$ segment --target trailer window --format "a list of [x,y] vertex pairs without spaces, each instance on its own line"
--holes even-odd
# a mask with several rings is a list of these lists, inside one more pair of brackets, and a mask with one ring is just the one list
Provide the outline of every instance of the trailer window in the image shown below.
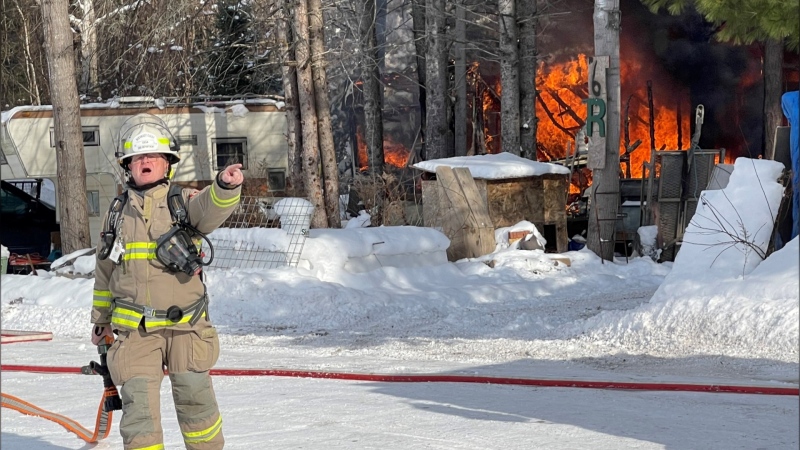
[[[100,137],[99,126],[83,126],[82,129],[83,142],[84,146],[100,146]],[[50,146],[55,148],[54,128],[50,127]]]
[[247,138],[214,138],[212,142],[214,154],[215,170],[223,170],[227,165],[238,163],[242,164],[242,169],[247,169]]
[[175,137],[177,142],[180,146],[197,146],[198,142],[197,135],[179,135]]
[[268,182],[269,190],[274,192],[277,191],[284,191],[286,186],[286,175],[284,169],[267,169]]

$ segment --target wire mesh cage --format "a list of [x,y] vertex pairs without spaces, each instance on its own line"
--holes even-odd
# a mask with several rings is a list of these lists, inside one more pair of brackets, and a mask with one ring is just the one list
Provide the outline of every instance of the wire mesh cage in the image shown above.
[[239,205],[223,225],[208,236],[214,248],[214,258],[209,267],[218,268],[260,268],[267,269],[281,267],[296,267],[301,255],[314,209],[312,203],[302,198],[285,198],[242,196]]

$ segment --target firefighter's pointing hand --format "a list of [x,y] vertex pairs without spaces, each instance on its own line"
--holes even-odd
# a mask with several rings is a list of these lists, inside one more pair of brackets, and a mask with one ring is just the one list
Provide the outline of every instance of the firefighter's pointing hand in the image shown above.
[[220,175],[220,180],[226,184],[233,187],[238,186],[242,184],[244,180],[244,176],[241,170],[242,164],[233,164],[226,167]]

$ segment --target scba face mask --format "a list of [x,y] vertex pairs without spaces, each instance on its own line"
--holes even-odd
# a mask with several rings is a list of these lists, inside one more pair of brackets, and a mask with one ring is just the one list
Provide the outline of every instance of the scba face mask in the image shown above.
[[203,262],[202,257],[199,253],[197,247],[187,232],[183,227],[176,225],[158,239],[156,245],[156,258],[170,270],[174,272],[181,272],[191,275],[198,275],[201,271],[203,266],[209,264]]

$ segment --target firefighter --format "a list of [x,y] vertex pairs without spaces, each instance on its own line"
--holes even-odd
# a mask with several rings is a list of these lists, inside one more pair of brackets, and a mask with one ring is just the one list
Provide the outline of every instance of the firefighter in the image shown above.
[[222,421],[209,373],[219,357],[219,340],[208,314],[208,298],[201,271],[202,255],[190,243],[198,244],[196,234],[189,241],[179,233],[188,233],[173,216],[173,211],[167,204],[169,193],[178,191],[189,225],[199,234],[209,234],[226,220],[239,203],[243,175],[240,164],[233,164],[218,173],[213,183],[200,191],[170,189],[171,167],[181,159],[174,137],[160,119],[149,115],[134,116],[134,125],[122,130],[118,160],[128,179],[125,192],[115,200],[106,216],[105,227],[98,247],[91,319],[93,324],[92,341],[97,346],[106,336],[117,337],[108,352],[108,364],[112,380],[120,387],[123,414],[119,426],[125,450],[164,450],[159,395],[165,367],[168,371],[178,420],[186,449],[192,450],[223,449]]

